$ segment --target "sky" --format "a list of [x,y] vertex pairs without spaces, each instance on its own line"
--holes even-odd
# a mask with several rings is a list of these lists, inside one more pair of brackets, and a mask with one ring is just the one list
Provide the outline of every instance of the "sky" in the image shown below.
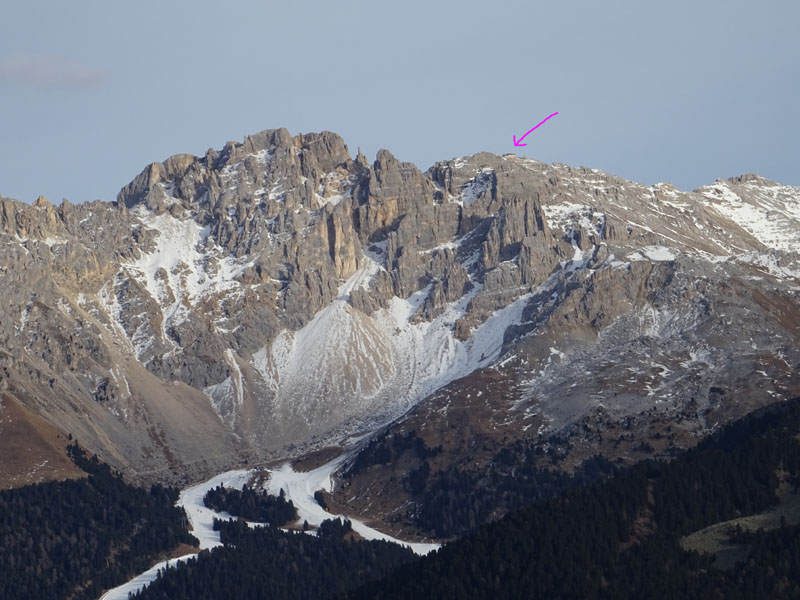
[[[185,151],[197,155],[265,129],[287,127],[292,134],[328,130],[341,134],[354,156],[359,147],[371,160],[381,147],[425,170],[435,162],[481,151],[518,154],[543,161],[593,167],[646,184],[666,181],[689,190],[722,178],[753,172],[786,184],[800,185],[800,3],[793,0],[589,1],[552,0],[438,1],[230,1],[4,0],[0,28],[0,195],[30,202],[42,194],[54,202],[109,201],[148,164]],[[513,141],[553,112],[559,113],[525,138],[526,147],[514,147]]]

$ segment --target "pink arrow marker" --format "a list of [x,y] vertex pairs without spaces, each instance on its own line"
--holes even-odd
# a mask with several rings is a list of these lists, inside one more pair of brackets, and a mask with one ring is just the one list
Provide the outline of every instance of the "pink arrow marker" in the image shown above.
[[519,147],[528,145],[525,143],[521,143],[524,138],[548,120],[559,113],[555,112],[546,118],[541,122],[526,133],[517,140],[515,134],[513,137],[514,141],[514,145]]

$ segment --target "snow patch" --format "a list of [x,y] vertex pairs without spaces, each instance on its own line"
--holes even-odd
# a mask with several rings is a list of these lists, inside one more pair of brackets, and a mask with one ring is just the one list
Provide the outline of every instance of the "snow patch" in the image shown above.
[[769,249],[796,253],[800,247],[800,189],[779,185],[746,184],[742,186],[749,192],[746,199],[738,195],[727,181],[718,181],[713,184],[696,190],[707,199],[706,205],[736,223]]
[[558,204],[542,206],[550,230],[560,230],[566,233],[574,229],[579,228],[587,229],[591,227],[591,219],[594,211],[591,206],[570,202],[566,202]]
[[464,206],[469,206],[477,199],[481,197],[485,194],[492,182],[494,175],[494,169],[490,168],[482,168],[478,174],[462,186],[461,193],[457,202]]
[[772,252],[765,253],[751,252],[739,255],[735,257],[736,262],[749,264],[765,270],[772,276],[783,279],[789,278],[794,279],[800,279],[800,264],[796,261],[788,261]]
[[674,261],[677,257],[677,252],[673,249],[663,246],[656,245],[652,246],[647,246],[636,252],[631,253],[627,258],[631,262],[647,260],[659,262],[662,261]]
[[162,336],[164,340],[173,343],[167,332],[170,326],[184,321],[188,316],[188,307],[207,295],[226,293],[239,289],[240,285],[236,279],[242,272],[254,263],[248,258],[237,259],[224,253],[218,246],[210,241],[210,226],[203,227],[191,218],[179,219],[168,214],[154,215],[145,209],[138,212],[146,227],[158,230],[155,249],[150,252],[143,252],[137,260],[123,265],[123,269],[137,279],[158,303],[162,310]]

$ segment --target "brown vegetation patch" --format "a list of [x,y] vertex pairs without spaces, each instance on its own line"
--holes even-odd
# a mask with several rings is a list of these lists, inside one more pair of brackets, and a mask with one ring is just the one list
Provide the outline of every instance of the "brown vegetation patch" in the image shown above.
[[343,453],[344,449],[339,446],[332,446],[310,452],[292,461],[292,469],[297,472],[309,472],[329,462]]
[[793,334],[796,338],[800,338],[800,309],[795,299],[786,296],[776,291],[768,295],[757,289],[753,289],[751,293],[754,300],[764,309],[769,313],[789,332]]
[[160,560],[170,559],[174,559],[189,555],[195,555],[199,553],[201,549],[184,543],[180,543]]
[[648,481],[647,492],[647,503],[639,512],[634,519],[630,539],[620,546],[620,552],[624,551],[629,548],[639,543],[654,533],[657,528],[654,517],[653,510],[655,503],[652,481]]
[[66,448],[69,442],[66,435],[41,417],[33,413],[10,394],[4,392],[0,406],[0,489],[10,488],[49,481],[83,477],[85,473],[81,470],[67,457]]

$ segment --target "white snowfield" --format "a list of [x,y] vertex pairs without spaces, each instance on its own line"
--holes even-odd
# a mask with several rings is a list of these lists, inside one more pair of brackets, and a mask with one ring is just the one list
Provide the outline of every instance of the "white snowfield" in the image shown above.
[[[473,289],[445,307],[441,314],[431,321],[415,321],[413,317],[431,290],[429,286],[404,299],[393,296],[387,308],[378,310],[369,316],[353,308],[348,302],[350,292],[365,287],[384,267],[365,254],[358,270],[339,287],[339,298],[318,312],[308,324],[296,331],[283,330],[274,341],[253,356],[251,366],[264,377],[266,389],[275,390],[277,412],[312,428],[317,422],[368,415],[375,421],[390,422],[423,398],[452,381],[490,364],[499,357],[507,328],[520,322],[529,296],[521,296],[509,305],[497,311],[473,331],[467,341],[455,337],[453,324],[466,313],[469,303],[482,288],[481,282],[473,282]],[[337,403],[330,399],[347,399]]]
[[[300,522],[305,521],[316,528],[323,520],[339,518],[351,520],[353,529],[366,540],[384,540],[408,547],[418,555],[424,555],[439,548],[439,543],[409,543],[380,532],[355,519],[342,515],[334,515],[325,511],[314,499],[314,492],[321,489],[332,491],[332,475],[345,459],[343,455],[310,472],[295,472],[288,463],[275,470],[269,470],[270,478],[265,489],[271,494],[278,495],[283,488],[287,500],[291,500],[297,508]],[[219,486],[239,489],[248,482],[255,471],[248,469],[227,471],[199,484],[187,488],[181,492],[177,504],[184,508],[190,522],[193,535],[198,538],[200,550],[209,550],[222,545],[219,532],[213,530],[213,518],[232,519],[232,515],[215,511],[206,507],[202,500],[208,491]],[[194,554],[160,562],[129,581],[103,594],[99,600],[128,600],[128,593],[135,593],[156,580],[159,570],[190,559]],[[258,523],[248,523],[252,526],[263,525]]]

